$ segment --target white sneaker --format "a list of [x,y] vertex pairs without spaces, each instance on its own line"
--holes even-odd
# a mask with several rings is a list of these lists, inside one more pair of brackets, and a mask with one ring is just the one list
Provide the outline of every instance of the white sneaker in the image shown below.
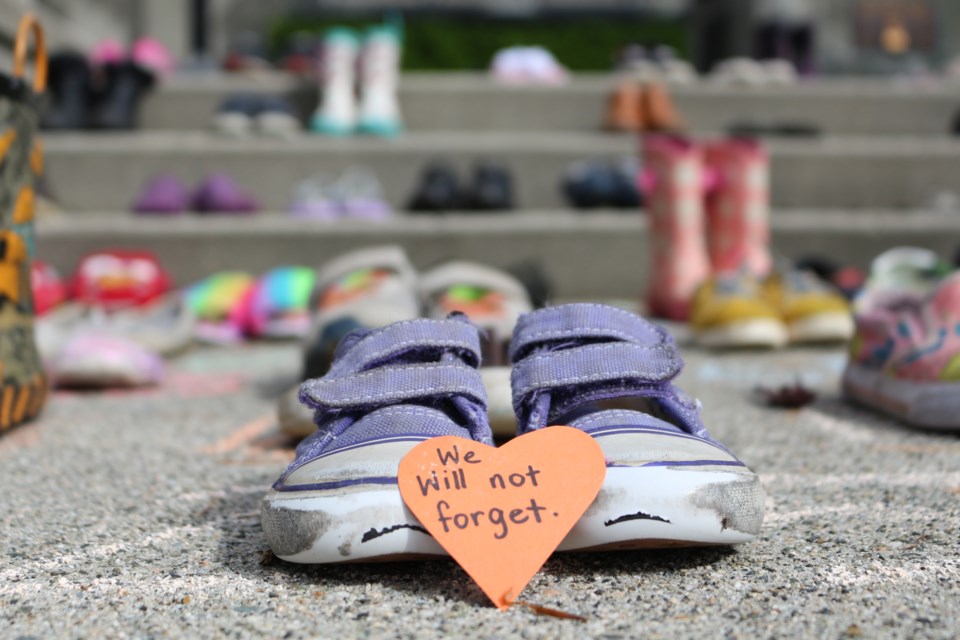
[[498,82],[504,84],[512,84],[517,85],[526,83],[525,72],[523,68],[523,57],[524,55],[522,47],[507,47],[497,51],[492,60],[490,67],[490,73],[493,79]]
[[720,62],[711,70],[710,80],[716,84],[728,86],[761,86],[767,83],[767,74],[765,68],[757,61],[750,58],[731,58]]
[[321,103],[311,119],[310,128],[316,133],[327,135],[346,135],[352,133],[356,127],[357,117],[354,89],[355,79],[355,70],[358,48],[357,38],[352,31],[342,28],[336,28],[327,32],[324,38],[320,81],[321,85]]
[[372,28],[367,32],[360,61],[360,79],[361,99],[358,129],[364,133],[383,136],[390,136],[399,133],[403,126],[397,96],[401,48],[400,37],[395,28],[385,25]]
[[528,80],[532,83],[544,85],[558,85],[565,84],[568,80],[568,72],[547,49],[537,46],[526,48],[524,54],[525,67]]

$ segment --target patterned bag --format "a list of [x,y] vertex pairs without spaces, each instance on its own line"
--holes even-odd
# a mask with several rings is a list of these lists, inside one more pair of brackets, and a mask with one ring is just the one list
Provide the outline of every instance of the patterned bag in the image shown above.
[[[33,319],[34,311],[30,279],[30,260],[33,255],[34,180],[43,168],[42,150],[35,136],[38,125],[40,98],[46,84],[46,54],[42,29],[34,16],[28,13],[21,21],[16,37],[13,75],[0,74],[0,432],[37,415],[43,406],[47,390],[47,382],[34,341]],[[33,34],[36,59],[32,87],[24,78],[28,49],[28,39]]]

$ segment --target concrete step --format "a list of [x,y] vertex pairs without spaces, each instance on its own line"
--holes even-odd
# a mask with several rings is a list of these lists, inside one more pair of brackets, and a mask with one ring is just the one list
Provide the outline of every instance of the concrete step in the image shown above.
[[[242,219],[185,217],[177,219],[141,219],[113,214],[42,217],[38,225],[39,255],[66,274],[71,274],[81,256],[90,251],[108,248],[149,249],[157,254],[179,284],[187,284],[221,269],[243,269],[258,273],[275,266],[289,264],[317,265],[349,249],[392,242],[405,246],[415,264],[421,268],[448,258],[472,260],[503,267],[527,258],[540,261],[554,283],[558,298],[630,298],[645,288],[648,269],[648,230],[644,216],[606,212],[582,215],[564,211],[531,211],[515,216],[457,215],[440,218],[401,217],[379,224],[349,222],[307,224],[278,215]],[[814,254],[828,257],[840,263],[866,267],[874,256],[893,245],[926,246],[950,257],[960,241],[960,217],[920,212],[876,212],[856,218],[826,211],[794,211],[777,211],[773,217],[773,247],[788,258]]]
[[[798,121],[819,126],[826,135],[943,135],[960,106],[960,85],[922,85],[900,81],[845,78],[841,80],[815,80],[788,87],[723,87],[704,82],[671,89],[689,127],[698,132],[724,131],[733,121],[752,120],[763,122]],[[400,101],[409,131],[465,130],[470,131],[594,131],[600,129],[608,96],[618,80],[612,74],[580,74],[563,87],[508,87],[493,82],[484,74],[456,73],[445,74],[417,73],[404,75],[400,88]],[[142,110],[144,129],[208,129],[213,112],[226,95],[241,92],[281,93],[290,97],[305,120],[318,104],[317,86],[279,73],[232,76],[223,74],[177,75],[147,99]]]
[[[637,142],[633,136],[595,133],[503,132],[480,133],[442,132],[411,134],[392,140],[362,138],[340,139],[298,138],[287,141],[258,138],[233,141],[202,132],[168,132],[112,134],[51,134],[45,137],[49,182],[65,208],[80,211],[126,211],[147,177],[159,172],[173,172],[194,184],[210,171],[228,171],[260,198],[266,208],[281,210],[287,206],[292,187],[305,178],[320,173],[335,175],[350,165],[363,165],[378,173],[388,201],[401,208],[413,190],[423,165],[436,157],[449,159],[465,173],[476,159],[500,158],[514,174],[520,208],[561,208],[566,206],[558,186],[568,164],[582,158],[627,156],[636,152]],[[875,138],[833,137],[816,140],[781,140],[769,142],[772,165],[772,200],[775,206],[791,208],[914,208],[927,204],[938,192],[960,192],[960,141],[944,138],[901,137]]]

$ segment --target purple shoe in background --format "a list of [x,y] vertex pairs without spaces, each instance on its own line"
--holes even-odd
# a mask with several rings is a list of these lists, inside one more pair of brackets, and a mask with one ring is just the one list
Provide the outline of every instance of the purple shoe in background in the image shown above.
[[348,167],[336,184],[343,217],[368,221],[381,221],[390,218],[392,214],[391,208],[382,195],[382,187],[375,173],[366,167]]
[[170,174],[158,174],[150,179],[139,194],[133,206],[134,212],[145,215],[174,215],[183,213],[191,206],[191,196],[185,183],[177,176]]
[[325,221],[332,221],[338,219],[341,215],[341,209],[334,192],[334,183],[328,176],[318,175],[300,182],[294,189],[293,196],[288,209],[289,213],[292,217]]
[[258,211],[260,207],[256,198],[242,188],[232,177],[225,173],[216,173],[207,177],[199,186],[194,196],[194,207],[198,213],[253,213]]

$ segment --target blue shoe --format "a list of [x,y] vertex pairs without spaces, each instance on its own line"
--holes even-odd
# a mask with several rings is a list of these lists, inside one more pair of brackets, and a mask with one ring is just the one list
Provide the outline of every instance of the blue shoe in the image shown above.
[[709,435],[701,420],[698,402],[689,398],[671,383],[684,366],[672,337],[665,330],[621,309],[595,304],[572,304],[537,311],[520,317],[511,342],[513,405],[518,417],[518,434],[553,425],[569,425],[590,434],[604,450],[608,471],[599,495],[558,549],[563,550],[642,548],[744,543],[756,537],[763,521],[765,494],[757,475]]
[[394,323],[381,329],[355,331],[341,340],[328,375],[305,382],[300,389],[300,401],[314,409],[317,431],[298,446],[296,458],[263,499],[261,511],[262,528],[273,553],[281,559],[301,563],[321,563],[447,555],[404,505],[397,486],[398,464],[407,452],[423,441],[440,436],[460,436],[488,444],[493,442],[486,411],[486,396],[479,372],[480,346],[478,330],[461,315],[443,321],[420,319]]

